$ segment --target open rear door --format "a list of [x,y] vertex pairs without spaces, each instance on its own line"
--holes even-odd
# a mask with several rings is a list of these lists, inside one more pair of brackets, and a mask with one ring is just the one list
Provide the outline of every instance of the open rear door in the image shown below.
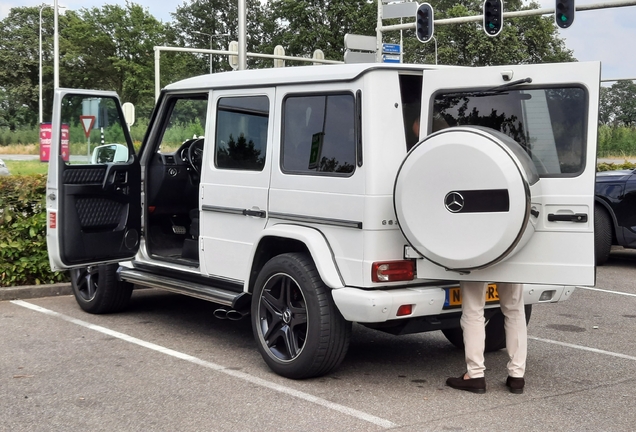
[[561,64],[449,69],[423,71],[422,124],[430,127],[422,140],[408,154],[397,176],[394,200],[399,224],[409,243],[406,256],[418,258],[417,273],[419,278],[574,285],[595,285],[594,234],[594,196],[600,63],[565,63]]
[[55,91],[52,124],[52,135],[47,186],[47,245],[51,267],[54,271],[92,264],[128,260],[138,251],[141,228],[140,167],[139,160],[135,153],[117,94],[113,92],[60,89]]

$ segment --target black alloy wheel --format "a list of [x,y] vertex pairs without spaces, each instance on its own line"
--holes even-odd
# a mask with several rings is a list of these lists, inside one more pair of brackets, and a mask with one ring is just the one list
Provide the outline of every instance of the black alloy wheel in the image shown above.
[[77,302],[82,309],[88,313],[99,314],[118,312],[126,308],[129,302],[133,288],[133,284],[127,282],[119,281],[117,275],[118,264],[102,264],[95,266],[88,266],[71,270],[71,281],[73,292]]
[[258,312],[259,318],[260,331],[271,353],[282,361],[292,360],[300,354],[305,344],[307,337],[307,311],[305,299],[296,281],[287,274],[281,273],[272,276],[265,284],[262,294]]
[[351,331],[351,322],[346,321],[335,305],[330,290],[321,279],[314,263],[309,255],[301,253],[288,253],[275,256],[263,266],[256,281],[252,298],[251,315],[253,331],[259,352],[267,364],[273,371],[282,376],[295,379],[300,379],[324,375],[338,366],[344,358],[348,349]]

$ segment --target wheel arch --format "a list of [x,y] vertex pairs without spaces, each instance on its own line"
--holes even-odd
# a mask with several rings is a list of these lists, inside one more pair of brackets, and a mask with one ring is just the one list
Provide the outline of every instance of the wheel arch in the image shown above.
[[321,278],[328,288],[344,288],[344,282],[336,263],[334,254],[327,240],[319,230],[309,227],[287,224],[279,224],[267,228],[262,232],[260,237],[254,244],[249,261],[251,265],[249,275],[244,288],[246,292],[253,293],[254,285],[260,271],[267,262],[274,257],[283,253],[298,252],[307,253],[312,259]]

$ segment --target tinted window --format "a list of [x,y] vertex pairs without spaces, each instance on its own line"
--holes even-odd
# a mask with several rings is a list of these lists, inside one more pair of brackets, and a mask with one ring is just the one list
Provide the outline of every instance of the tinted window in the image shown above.
[[419,141],[419,137],[421,106],[422,82],[422,75],[400,75],[399,78],[403,117],[404,119],[405,137],[408,150]]
[[464,93],[452,93],[435,97],[432,124],[433,132],[450,126],[467,125],[477,125],[496,129],[510,136],[530,155],[540,175],[576,174],[582,172],[585,160],[587,117],[587,99],[585,91],[581,88],[564,88],[511,90],[501,93]]
[[252,170],[260,171],[264,168],[268,131],[269,107],[269,99],[265,96],[258,96],[254,97],[244,97],[222,98],[218,100],[215,145],[215,163],[218,168]]
[[282,168],[284,172],[293,173],[330,173],[349,174],[353,173],[356,161],[355,140],[355,101],[353,95],[329,95],[288,97],[284,103],[283,145]]

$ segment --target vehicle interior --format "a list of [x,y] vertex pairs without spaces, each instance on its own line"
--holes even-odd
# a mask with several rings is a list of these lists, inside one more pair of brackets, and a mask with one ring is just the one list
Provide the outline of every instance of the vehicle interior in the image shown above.
[[186,265],[198,265],[198,241],[199,231],[198,196],[204,141],[203,137],[185,141],[176,151],[169,153],[155,153],[147,168],[148,179],[147,186],[147,235],[149,252],[156,257],[179,262]]
[[198,194],[203,159],[204,137],[193,134],[186,140],[182,138],[193,131],[201,133],[205,130],[205,124],[207,109],[207,95],[168,99],[168,109],[163,113],[166,125],[161,138],[146,166],[146,234],[148,251],[154,258],[197,267],[199,262],[198,251],[199,223]]

